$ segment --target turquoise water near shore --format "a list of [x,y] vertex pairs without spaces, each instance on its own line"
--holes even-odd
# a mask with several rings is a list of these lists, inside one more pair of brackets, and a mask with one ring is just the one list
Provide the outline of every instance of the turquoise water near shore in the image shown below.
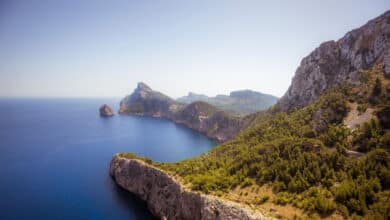
[[175,161],[198,155],[204,152],[217,144],[204,136],[184,127],[163,119],[117,115],[107,118],[99,117],[98,110],[101,104],[107,103],[116,111],[120,99],[102,99],[6,98],[0,98],[0,219],[154,219],[146,207],[145,203],[115,185],[108,174],[108,168],[112,155],[118,152],[134,152],[140,155],[150,157],[158,161]]

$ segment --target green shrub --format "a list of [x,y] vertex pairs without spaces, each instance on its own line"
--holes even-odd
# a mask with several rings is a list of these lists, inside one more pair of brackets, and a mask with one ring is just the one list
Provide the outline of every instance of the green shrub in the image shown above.
[[390,105],[387,101],[387,104],[385,104],[381,105],[376,114],[377,114],[379,121],[382,127],[382,128],[386,129],[390,129]]
[[264,195],[259,201],[260,204],[262,204],[266,202],[270,199],[270,196],[268,195]]
[[279,205],[286,205],[286,204],[291,202],[292,201],[292,197],[289,193],[285,192],[281,192],[277,194],[276,195],[274,198],[273,202]]
[[245,178],[241,185],[243,186],[241,187],[245,187],[253,185],[254,183],[253,179],[249,178]]
[[377,148],[381,146],[382,138],[383,134],[380,128],[379,122],[375,119],[371,119],[370,122],[365,122],[362,126],[358,131],[354,132],[354,139],[353,141],[355,145],[359,146],[358,150],[362,152],[367,152],[375,148]]

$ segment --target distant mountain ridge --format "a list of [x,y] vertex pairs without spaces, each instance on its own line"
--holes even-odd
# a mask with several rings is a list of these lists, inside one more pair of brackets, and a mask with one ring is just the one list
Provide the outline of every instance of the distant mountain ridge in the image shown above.
[[232,91],[229,96],[227,95],[218,95],[214,97],[209,97],[202,94],[198,94],[191,92],[186,96],[181,97],[176,100],[188,104],[197,101],[203,101],[215,106],[226,111],[239,115],[245,115],[253,113],[262,110],[266,109],[273,105],[277,102],[278,98],[272,95],[262,93],[250,90],[240,90],[236,91]]

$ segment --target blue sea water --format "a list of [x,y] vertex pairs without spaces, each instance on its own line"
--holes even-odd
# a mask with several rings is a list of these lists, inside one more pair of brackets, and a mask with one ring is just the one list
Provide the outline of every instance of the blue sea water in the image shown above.
[[106,103],[113,107],[116,112],[119,99],[23,99],[0,98],[0,219],[154,219],[143,202],[116,186],[108,174],[108,168],[112,155],[118,152],[135,152],[140,155],[150,157],[158,161],[175,161],[201,154],[216,144],[202,135],[166,120],[147,117],[139,117],[115,115],[109,118],[103,118],[98,115],[98,109],[102,103]]

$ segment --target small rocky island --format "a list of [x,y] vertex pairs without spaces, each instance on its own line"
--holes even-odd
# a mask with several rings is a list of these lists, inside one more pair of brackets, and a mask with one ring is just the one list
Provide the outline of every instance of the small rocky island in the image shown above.
[[114,115],[113,110],[106,104],[103,105],[99,108],[100,116],[106,117],[110,117]]

